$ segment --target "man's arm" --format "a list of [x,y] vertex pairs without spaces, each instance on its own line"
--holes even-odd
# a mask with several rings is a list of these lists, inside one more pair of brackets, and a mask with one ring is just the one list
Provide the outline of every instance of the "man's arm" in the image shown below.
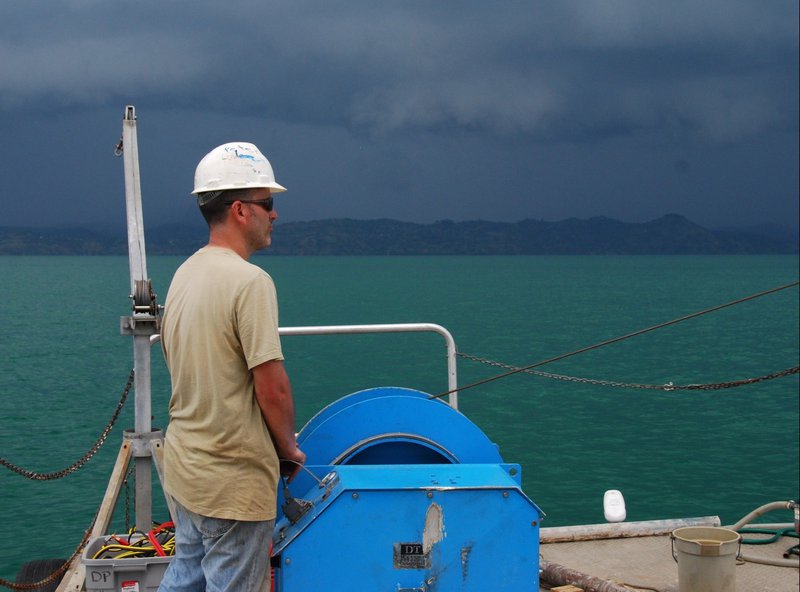
[[292,468],[283,471],[283,475],[293,478],[305,461],[306,456],[297,446],[295,435],[295,425],[294,406],[290,381],[282,361],[278,360],[273,360],[260,364],[252,369],[254,378],[255,396],[268,429],[274,442],[279,459],[291,461]]

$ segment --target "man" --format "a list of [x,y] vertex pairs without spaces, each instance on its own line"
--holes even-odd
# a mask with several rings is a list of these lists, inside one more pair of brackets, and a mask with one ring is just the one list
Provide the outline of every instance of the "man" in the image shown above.
[[171,377],[170,423],[165,437],[165,489],[176,505],[176,552],[158,590],[165,592],[209,591],[264,592],[269,571],[269,551],[276,512],[277,487],[281,466],[290,479],[305,461],[305,454],[296,446],[292,390],[284,366],[278,331],[278,311],[274,284],[267,273],[247,261],[253,253],[270,245],[272,228],[277,217],[271,195],[286,190],[275,181],[272,166],[255,145],[239,142],[219,146],[206,155],[196,167],[194,191],[202,214],[209,226],[209,242],[178,268],[168,291],[161,333],[164,354]]

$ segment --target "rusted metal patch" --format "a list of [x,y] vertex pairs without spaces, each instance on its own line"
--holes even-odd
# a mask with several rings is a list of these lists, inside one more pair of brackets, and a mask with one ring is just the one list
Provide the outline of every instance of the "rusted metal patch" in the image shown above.
[[445,537],[443,512],[441,507],[434,502],[430,504],[426,512],[421,542],[401,542],[393,544],[393,564],[395,569],[428,569],[432,568],[431,553],[433,547]]

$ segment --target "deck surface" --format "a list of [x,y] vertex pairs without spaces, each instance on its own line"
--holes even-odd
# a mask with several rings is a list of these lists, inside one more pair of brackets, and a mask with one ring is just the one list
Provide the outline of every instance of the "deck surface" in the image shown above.
[[[545,543],[541,545],[541,555],[544,560],[636,590],[651,590],[661,592],[678,592],[678,567],[671,554],[671,541],[669,535],[639,537],[573,542]],[[757,563],[739,561],[736,566],[736,592],[797,592],[800,588],[800,578],[797,568],[769,566]],[[766,545],[742,545],[742,554],[746,556],[764,557],[772,559],[783,559],[783,554],[788,548],[797,543],[797,539],[783,538],[777,542]],[[550,585],[554,587],[565,584],[560,582]],[[746,535],[755,538],[759,535]]]

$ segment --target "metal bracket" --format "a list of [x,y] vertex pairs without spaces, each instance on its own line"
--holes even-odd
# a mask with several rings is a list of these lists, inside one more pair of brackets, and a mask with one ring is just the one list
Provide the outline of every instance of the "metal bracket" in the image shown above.
[[120,317],[120,331],[122,335],[142,335],[151,336],[160,333],[160,318],[149,315],[136,315],[138,316]]
[[284,514],[291,524],[295,524],[314,506],[313,502],[306,500],[292,497],[288,487],[288,482],[284,477],[283,482],[283,492],[285,500],[285,503],[282,508]]
[[125,430],[123,433],[123,440],[130,442],[134,457],[143,458],[152,456],[152,448],[151,443],[159,440],[163,440],[164,435],[162,430],[158,428],[154,428],[150,433],[138,433],[132,430]]

